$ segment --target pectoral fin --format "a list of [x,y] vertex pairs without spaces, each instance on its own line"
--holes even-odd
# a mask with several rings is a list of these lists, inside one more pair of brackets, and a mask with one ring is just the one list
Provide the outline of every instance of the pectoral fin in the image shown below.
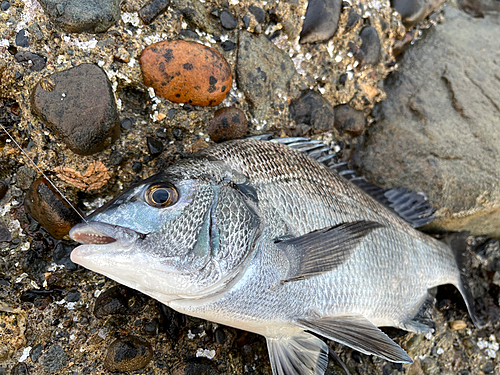
[[368,221],[362,221],[344,223],[333,227],[312,232],[299,237],[276,242],[278,247],[285,253],[289,261],[290,269],[284,282],[294,281],[304,279],[326,272],[328,272],[338,267],[348,260],[352,253],[366,235],[376,228],[382,227],[382,225],[376,222]]
[[296,324],[300,327],[357,350],[365,354],[375,355],[390,361],[400,363],[412,363],[412,360],[405,351],[378,328],[361,315],[357,314],[343,314],[334,316],[315,319],[297,319]]
[[306,332],[300,332],[293,336],[289,337],[272,338],[266,337],[269,355],[273,373],[275,375],[324,375],[328,362],[328,346],[320,339]]

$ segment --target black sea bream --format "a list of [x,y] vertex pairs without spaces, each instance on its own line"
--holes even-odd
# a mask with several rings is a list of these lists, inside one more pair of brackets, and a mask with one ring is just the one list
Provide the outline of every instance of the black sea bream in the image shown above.
[[72,252],[71,258],[74,262],[146,294],[183,313],[266,336],[273,374],[323,374],[327,365],[328,346],[310,332],[394,362],[409,363],[412,358],[376,326],[389,326],[425,333],[429,328],[413,319],[431,287],[443,284],[453,284],[460,290],[475,321],[472,302],[461,278],[454,254],[449,246],[414,229],[405,221],[353,184],[319,162],[284,144],[248,139],[227,142],[210,147],[137,184],[90,216],[89,223],[76,225],[70,232],[72,239],[84,243]]

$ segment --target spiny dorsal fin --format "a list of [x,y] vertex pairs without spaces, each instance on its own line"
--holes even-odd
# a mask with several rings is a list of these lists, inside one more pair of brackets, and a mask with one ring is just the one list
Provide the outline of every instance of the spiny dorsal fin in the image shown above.
[[400,363],[412,363],[412,360],[405,351],[378,328],[361,315],[352,313],[348,313],[333,316],[314,319],[297,319],[296,324],[300,327],[350,347],[365,354],[375,355],[390,361]]
[[274,375],[324,375],[328,362],[328,346],[320,339],[306,332],[301,332],[289,337],[272,338],[266,337],[268,349],[272,370]]
[[276,242],[277,246],[284,252],[288,259],[290,264],[290,268],[286,278],[283,282],[295,281],[304,279],[330,271],[338,267],[347,261],[355,249],[366,235],[376,228],[383,227],[378,223],[364,220],[354,222],[344,223],[333,227],[312,232],[302,236],[294,238]]

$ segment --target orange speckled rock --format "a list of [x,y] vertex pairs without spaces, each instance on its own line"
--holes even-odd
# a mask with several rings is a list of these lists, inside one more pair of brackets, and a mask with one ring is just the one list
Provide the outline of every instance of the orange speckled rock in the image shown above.
[[187,103],[200,106],[214,106],[220,104],[228,94],[232,84],[232,74],[230,66],[222,55],[216,50],[198,43],[180,40],[157,42],[145,48],[140,57],[140,63],[145,85],[154,88],[156,94],[176,103]]

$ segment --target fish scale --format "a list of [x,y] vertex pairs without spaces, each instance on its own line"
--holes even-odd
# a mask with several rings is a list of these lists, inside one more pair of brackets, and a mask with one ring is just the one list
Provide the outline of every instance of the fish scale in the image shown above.
[[[327,149],[319,143],[303,144],[300,138],[293,142],[305,151],[298,151],[284,144],[253,139],[223,142],[179,162],[127,191],[88,218],[89,223],[76,225],[69,234],[74,238],[92,238],[92,231],[117,241],[105,244],[88,242],[72,251],[73,261],[151,296],[183,313],[264,335],[267,341],[273,374],[323,374],[327,366],[328,349],[325,343],[310,332],[394,362],[409,363],[412,359],[377,326],[392,326],[417,332],[427,332],[431,329],[413,319],[432,286],[450,283],[458,288],[464,297],[474,323],[478,323],[470,295],[463,282],[457,263],[463,244],[464,234],[453,237],[455,249],[412,228],[407,222],[349,181],[304,153],[311,151],[315,156],[333,162],[322,154]],[[403,204],[406,217],[415,217],[407,200],[417,202],[419,212],[433,213],[423,205],[421,197],[403,190],[381,191],[368,184],[362,183],[393,206],[392,196]],[[149,202],[146,192],[152,189],[176,189],[179,199],[162,207],[161,202]],[[120,228],[129,235],[137,232],[135,240],[121,244]],[[349,178],[359,182],[349,170]],[[417,216],[417,223],[423,223],[425,219]]]

